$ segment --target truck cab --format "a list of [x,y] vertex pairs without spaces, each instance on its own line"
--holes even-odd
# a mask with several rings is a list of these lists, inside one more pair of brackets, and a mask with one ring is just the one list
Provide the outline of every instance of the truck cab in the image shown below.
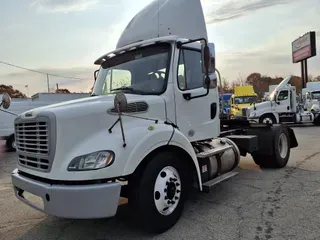
[[252,106],[252,104],[258,102],[258,97],[256,93],[254,91],[253,86],[247,85],[249,86],[238,86],[234,88],[234,94],[231,96],[230,101],[230,115],[232,119],[238,119],[245,118],[245,112],[248,107]]
[[302,89],[302,96],[304,105],[304,109],[308,111],[315,111],[315,109],[319,108],[320,104],[320,82],[308,82],[306,86],[306,88]]
[[220,103],[221,115],[221,119],[228,119],[230,115],[230,99],[232,95],[231,93],[223,93],[225,94],[220,94]]

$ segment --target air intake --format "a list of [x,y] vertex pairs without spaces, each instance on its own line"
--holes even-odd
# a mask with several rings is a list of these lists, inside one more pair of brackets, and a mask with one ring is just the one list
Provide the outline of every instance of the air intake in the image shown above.
[[[137,113],[146,112],[148,109],[148,104],[145,102],[135,102],[131,103],[128,103],[126,109],[122,112],[127,113]],[[107,111],[110,114],[117,114],[117,110],[114,108],[112,108]]]

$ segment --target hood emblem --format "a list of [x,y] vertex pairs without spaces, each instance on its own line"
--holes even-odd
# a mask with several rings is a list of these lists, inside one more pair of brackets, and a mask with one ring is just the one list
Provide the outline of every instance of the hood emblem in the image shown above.
[[26,114],[25,112],[25,117],[32,117],[33,116],[33,112],[27,112]]

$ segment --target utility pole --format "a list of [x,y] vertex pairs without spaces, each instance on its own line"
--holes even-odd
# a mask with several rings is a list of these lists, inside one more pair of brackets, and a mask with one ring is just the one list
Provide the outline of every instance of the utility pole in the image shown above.
[[47,75],[47,82],[48,94],[50,92],[49,85],[49,74],[45,74]]

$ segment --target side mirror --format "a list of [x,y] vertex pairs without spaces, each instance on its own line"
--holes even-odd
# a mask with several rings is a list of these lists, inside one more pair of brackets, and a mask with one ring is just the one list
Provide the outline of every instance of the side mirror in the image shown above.
[[213,74],[216,71],[215,66],[215,47],[214,43],[209,43],[207,44],[202,44],[201,48],[202,64],[202,69],[203,73]]
[[1,99],[0,108],[1,106],[5,109],[8,109],[10,107],[11,103],[11,98],[9,94],[8,93],[4,93],[2,96],[2,101]]
[[210,74],[208,75],[204,75],[204,88],[214,89],[217,88],[217,79],[216,74]]

